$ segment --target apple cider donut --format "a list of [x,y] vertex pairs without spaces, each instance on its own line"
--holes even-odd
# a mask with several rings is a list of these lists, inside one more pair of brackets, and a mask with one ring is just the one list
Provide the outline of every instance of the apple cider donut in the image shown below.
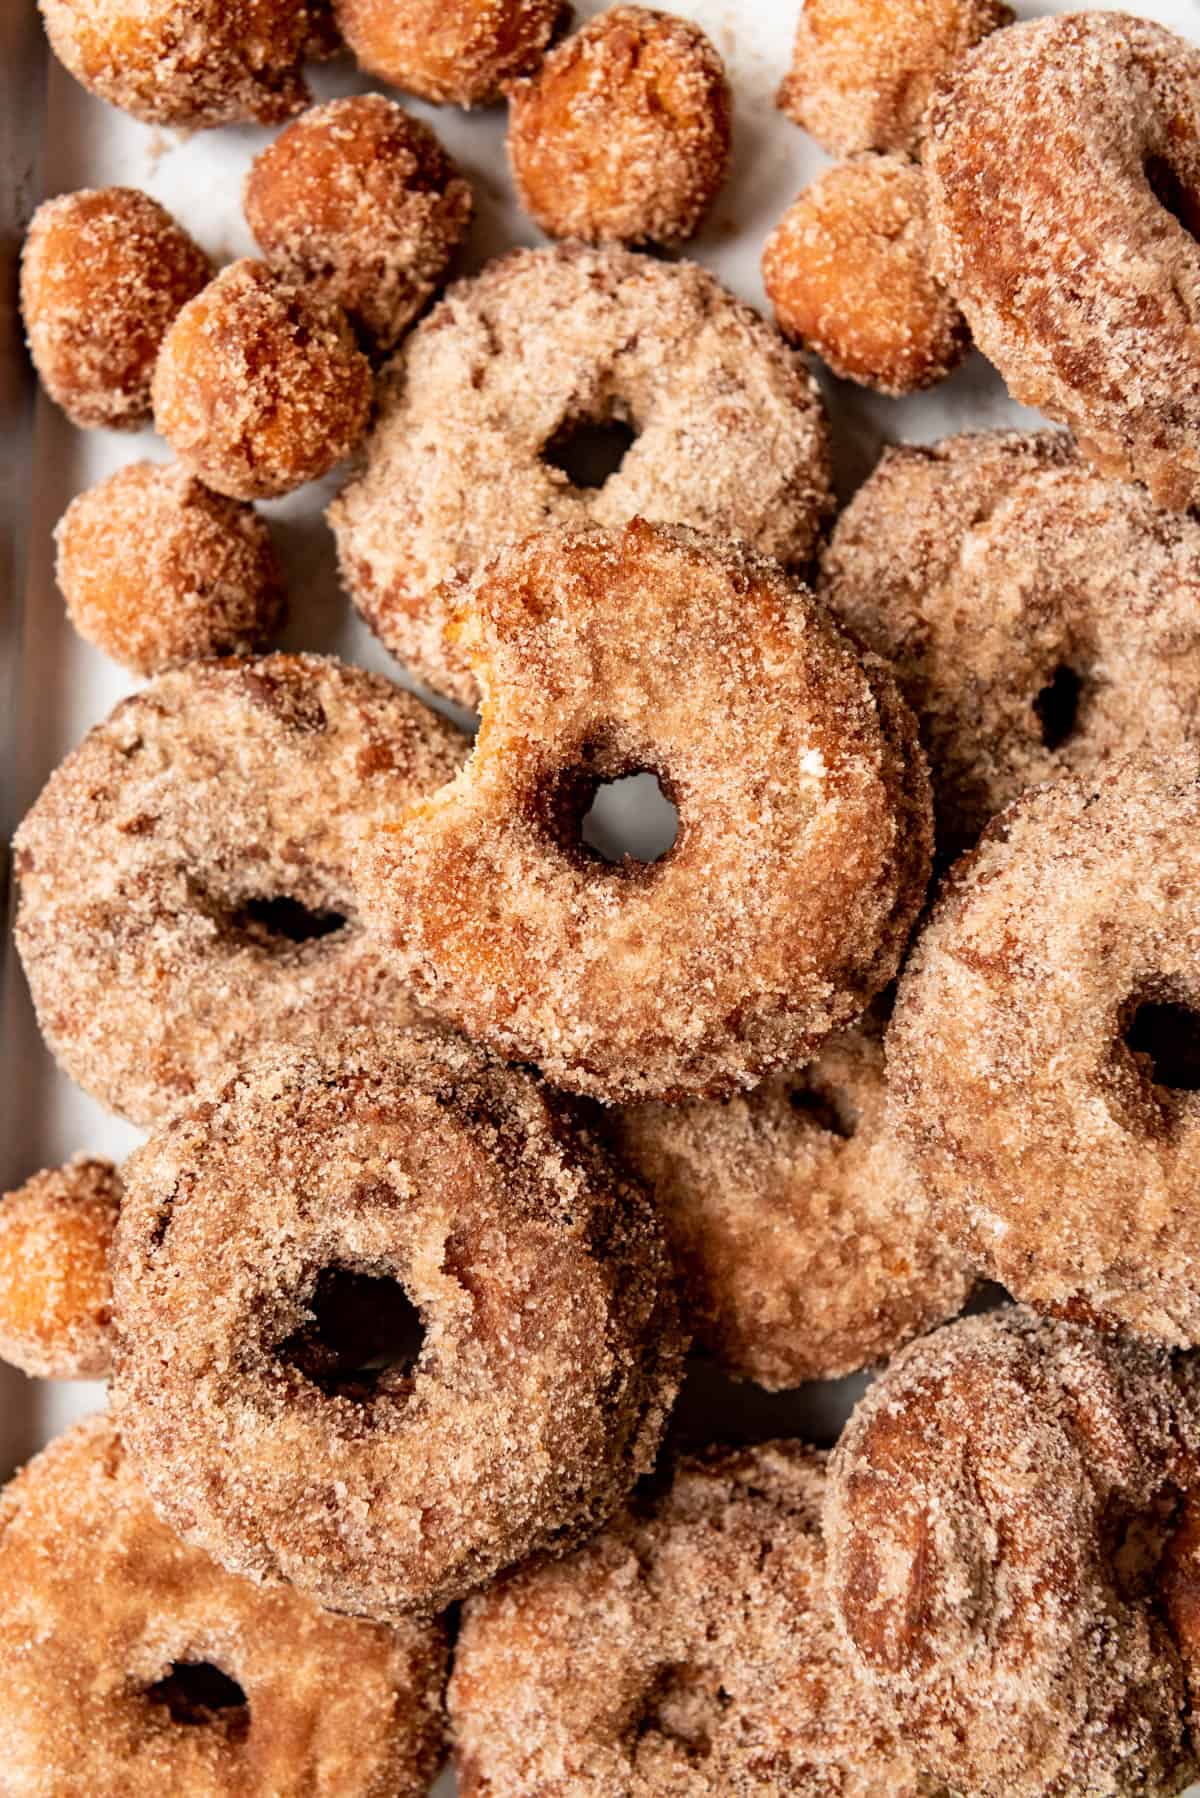
[[345,41],[364,71],[402,90],[435,103],[451,103],[468,108],[499,100],[505,83],[537,65],[558,26],[571,12],[566,0],[333,0],[335,19]]
[[[551,526],[619,526],[635,515],[740,539],[791,568],[806,564],[831,501],[827,423],[815,384],[803,360],[702,268],[616,250],[567,245],[510,254],[454,288],[406,341],[385,375],[363,469],[330,509],[344,581],[371,628],[424,682],[470,705],[478,697],[475,683],[445,633],[461,584],[502,544]],[[577,485],[562,467],[579,432],[613,424],[637,438],[602,486]]]
[[76,1798],[120,1793],[131,1798],[243,1798],[251,1792],[277,1798],[423,1798],[440,1760],[446,1637],[441,1622],[387,1626],[333,1615],[294,1590],[263,1590],[226,1573],[203,1553],[184,1544],[155,1513],[110,1419],[96,1415],[53,1442],[0,1493],[0,1762],[9,1798]]
[[[462,611],[459,642],[481,684],[484,716],[471,759],[455,782],[363,834],[355,872],[364,912],[392,943],[392,959],[458,1026],[512,1058],[534,1062],[557,1084],[605,1101],[721,1095],[803,1060],[861,1011],[894,974],[929,875],[928,785],[912,719],[880,662],[863,663],[806,591],[747,550],[637,519],[622,532],[543,533],[485,567]],[[643,769],[655,773],[680,812],[677,842],[657,863],[613,868],[583,843],[580,824],[599,786]]]
[[1191,517],[1161,512],[1140,488],[1101,477],[1080,461],[1063,435],[998,432],[952,437],[935,446],[892,448],[840,517],[824,557],[818,592],[854,638],[889,661],[920,723],[934,786],[940,846],[948,851],[972,842],[989,819],[1028,786],[1071,770],[1089,777],[1115,756],[1144,745],[1158,753],[1200,736],[1200,525]]
[[653,1195],[675,1257],[687,1318],[699,1345],[731,1373],[775,1390],[842,1376],[883,1360],[904,1342],[960,1311],[973,1283],[962,1259],[935,1231],[923,1191],[902,1153],[887,1116],[882,1034],[874,1021],[830,1040],[802,1073],[772,1077],[751,1092],[723,1101],[625,1107],[612,1119],[616,1140]]
[[273,1049],[178,1114],[130,1162],[113,1267],[118,1343],[113,1402],[154,1501],[182,1532],[233,1570],[271,1584],[286,1579],[332,1608],[382,1618],[443,1606],[537,1549],[567,1550],[603,1522],[653,1460],[678,1383],[683,1351],[667,1257],[648,1198],[573,1124],[564,1102],[469,1044],[435,1033],[362,1032],[306,1050]]
[[599,1536],[566,1559],[522,1568],[465,1607],[449,1695],[459,1792],[470,1798],[770,1798],[912,1798],[932,1793],[852,1670],[826,1601],[820,1517],[825,1485],[824,1457],[795,1443],[779,1442],[682,1461],[658,1498],[641,1497]]
[[1009,1309],[953,1324],[905,1349],[860,1401],[832,1457],[825,1513],[829,1595],[862,1676],[871,1681],[919,1765],[974,1798],[1174,1797],[1200,1770],[1190,1724],[1187,1684],[1197,1671],[1163,1615],[1166,1588],[1182,1581],[1162,1565],[1185,1495],[1195,1490],[1200,1404],[1195,1375],[1158,1348]]
[[458,733],[388,681],[319,656],[274,655],[255,660],[193,663],[159,677],[94,728],[50,780],[17,833],[14,850],[21,891],[15,932],[44,1035],[66,1071],[102,1103],[142,1124],[158,1119],[229,1058],[239,1059],[261,1042],[324,1037],[355,1024],[412,1015],[405,988],[360,924],[348,872],[350,838],[367,819],[391,817],[412,799],[450,779],[466,747]]
[[0,1197],[0,1357],[35,1377],[62,1379],[105,1377],[109,1370],[112,1349],[110,1251],[122,1190],[121,1177],[110,1161],[79,1157],[64,1166],[36,1174],[21,1187]]
[[1014,397],[1071,426],[1085,455],[1106,475],[1145,481],[1157,503],[1182,510],[1200,501],[1200,247],[1200,50],[1151,21],[1120,14],[1084,12],[1022,23],[982,44],[955,69],[930,106],[924,155],[940,271],[962,307],[977,343],[1000,371]]

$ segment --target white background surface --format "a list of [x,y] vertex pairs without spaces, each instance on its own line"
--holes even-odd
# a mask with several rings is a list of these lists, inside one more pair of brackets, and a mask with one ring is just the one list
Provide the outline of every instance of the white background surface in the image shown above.
[[[8,817],[20,817],[62,755],[135,683],[72,633],[53,579],[51,529],[73,495],[130,459],[166,454],[154,437],[77,432],[43,399],[37,421],[27,589],[21,606],[0,594],[0,621],[21,675],[16,717],[0,720]],[[746,300],[764,305],[757,262],[767,233],[796,194],[828,159],[773,107],[773,94],[788,64],[797,0],[679,0],[673,8],[703,23],[727,61],[736,96],[734,171],[704,231],[690,248]],[[51,62],[42,193],[117,182],[143,187],[164,202],[218,260],[254,251],[240,212],[240,185],[249,160],[271,134],[251,127],[184,136],[148,128],[90,98]],[[9,940],[0,994],[0,1185],[8,1187],[80,1150],[122,1158],[138,1141],[138,1132],[110,1117],[55,1070],[39,1038]],[[974,355],[964,370],[932,394],[896,403],[827,380],[842,497],[870,470],[883,440],[935,438],[953,430],[1028,421],[981,359]],[[357,621],[337,586],[331,538],[319,513],[336,480],[269,507],[289,569],[292,618],[281,640],[285,646],[333,652],[393,675],[397,667]],[[478,213],[461,269],[470,269],[511,245],[539,242],[539,233],[515,207],[503,152],[504,109],[468,114],[405,102],[434,126],[475,186]],[[765,1435],[789,1428],[828,1441],[859,1383],[771,1400],[751,1388],[724,1388],[702,1377],[686,1396],[690,1422],[713,1435]],[[74,1417],[104,1402],[101,1387],[40,1385],[0,1369],[0,1477]],[[1200,0],[1154,0],[1138,9],[1200,41]],[[366,87],[346,61],[311,72],[319,98]],[[1021,16],[1070,7],[1017,5]],[[605,9],[594,0],[582,0],[581,16]],[[448,1776],[436,1787],[439,1795],[454,1790]]]

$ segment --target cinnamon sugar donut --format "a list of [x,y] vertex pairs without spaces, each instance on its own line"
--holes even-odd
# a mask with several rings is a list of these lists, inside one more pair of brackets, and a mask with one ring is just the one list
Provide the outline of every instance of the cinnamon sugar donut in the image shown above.
[[[428,684],[470,705],[478,697],[475,682],[444,633],[462,584],[501,544],[553,525],[617,527],[636,515],[741,539],[790,567],[805,565],[832,502],[826,421],[815,383],[801,359],[704,269],[689,263],[669,264],[622,250],[561,246],[513,253],[455,287],[404,344],[385,375],[363,469],[329,510],[343,577],[356,604],[376,634]],[[637,434],[619,467],[598,489],[577,487],[554,459],[576,431],[616,421]]]
[[566,0],[334,0],[335,21],[362,70],[396,87],[435,103],[452,103],[468,108],[498,100],[505,82],[536,66],[557,27],[571,12]]
[[37,1173],[21,1187],[0,1197],[0,1357],[33,1376],[54,1379],[99,1378],[107,1374],[112,1356],[110,1265],[111,1243],[123,1186],[115,1166],[107,1160],[79,1157],[62,1167]]
[[612,1120],[617,1142],[653,1194],[675,1257],[687,1315],[698,1344],[733,1374],[774,1390],[848,1374],[887,1357],[898,1345],[960,1311],[973,1282],[960,1256],[934,1231],[924,1194],[906,1162],[885,1114],[886,1089],[881,1032],[873,1022],[827,1041],[817,1058],[799,1074],[776,1076],[751,1092],[722,1102],[626,1107]]
[[1027,793],[994,822],[975,853],[957,868],[906,968],[887,1042],[896,1117],[943,1226],[1018,1297],[1184,1345],[1200,1344],[1200,1224],[1194,1198],[1200,1174],[1200,1025],[1200,894],[1195,865],[1200,829],[1200,757],[1192,751],[1121,763],[1088,780],[1069,778]]
[[[485,568],[462,611],[458,642],[481,684],[484,716],[471,760],[455,782],[363,834],[355,874],[366,915],[391,939],[393,958],[457,1025],[515,1059],[535,1061],[558,1084],[606,1101],[724,1094],[802,1061],[892,978],[929,875],[928,792],[913,722],[881,664],[864,665],[807,592],[751,552],[637,519],[623,530],[536,535]],[[655,772],[681,814],[676,845],[654,864],[609,866],[582,842],[580,824],[599,785],[645,768]]]
[[1105,475],[1145,481],[1158,503],[1183,510],[1200,499],[1200,251],[1194,238],[1200,218],[1200,50],[1154,23],[1122,14],[1085,12],[1023,23],[981,45],[954,70],[930,106],[925,156],[940,269],[965,313],[976,341],[1001,372],[1014,397],[1072,426],[1084,453]]
[[907,1348],[860,1402],[832,1458],[825,1514],[829,1595],[863,1675],[873,1681],[916,1760],[955,1789],[985,1798],[1077,1798],[1080,1793],[1173,1798],[1200,1769],[1189,1720],[1186,1665],[1164,1614],[1163,1552],[1178,1520],[1181,1494],[1195,1490],[1200,1407],[1195,1378],[1158,1349],[1008,1309],[957,1323]]
[[1082,464],[1062,435],[998,432],[949,438],[931,448],[892,448],[840,518],[824,557],[818,592],[854,637],[892,663],[902,690],[920,720],[933,778],[940,845],[949,850],[973,841],[989,818],[1030,785],[1070,770],[1090,778],[1115,756],[1144,745],[1156,754],[1200,736],[1200,526],[1193,518],[1160,512],[1141,489],[1103,478]]
[[96,726],[50,780],[17,833],[13,850],[21,889],[15,933],[44,1033],[63,1066],[89,1093],[139,1123],[160,1118],[219,1066],[265,1042],[325,1037],[355,1024],[412,1015],[405,988],[361,926],[348,875],[349,838],[369,817],[390,818],[411,799],[449,780],[466,747],[456,731],[387,681],[322,657],[277,655],[256,660],[196,663],[162,675]]
[[564,1550],[599,1526],[652,1461],[678,1382],[683,1348],[664,1248],[649,1204],[531,1078],[446,1035],[363,1032],[319,1048],[271,1051],[179,1113],[129,1162],[113,1272],[118,1339],[113,1402],[155,1502],[182,1531],[232,1569],[269,1583],[287,1579],[333,1608],[384,1618],[446,1604],[536,1549]]
[[745,1798],[880,1798],[912,1798],[932,1792],[856,1680],[827,1606],[820,1518],[825,1482],[824,1457],[797,1444],[778,1442],[682,1462],[658,1499],[644,1498],[570,1558],[520,1570],[466,1606],[449,1694],[460,1794],[474,1798]]
[[51,1444],[0,1493],[0,1762],[10,1798],[81,1798],[81,1794],[201,1798],[423,1798],[440,1759],[446,1640],[442,1624],[405,1623],[395,1629],[332,1615],[295,1590],[264,1591],[227,1574],[198,1550],[186,1546],[156,1515],[110,1420],[97,1415]]
[[730,155],[733,100],[721,58],[705,33],[691,21],[638,5],[618,5],[598,16],[552,51],[535,74],[509,87],[508,155],[520,201],[548,235],[600,242],[679,244],[696,232],[726,177]]

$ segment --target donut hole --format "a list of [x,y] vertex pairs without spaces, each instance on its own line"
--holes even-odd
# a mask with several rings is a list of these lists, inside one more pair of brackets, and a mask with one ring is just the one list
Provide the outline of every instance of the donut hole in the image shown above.
[[205,1727],[219,1730],[227,1740],[242,1740],[248,1732],[250,1719],[246,1695],[239,1683],[210,1661],[176,1661],[165,1676],[146,1689],[145,1697],[151,1704],[166,1708],[173,1723],[188,1728]]
[[598,873],[615,869],[629,876],[648,875],[674,851],[680,833],[680,818],[670,782],[640,750],[618,740],[614,732],[603,727],[562,759],[532,790],[529,802],[531,820],[577,868]]
[[285,953],[291,949],[326,940],[346,929],[350,919],[340,911],[314,908],[289,895],[252,897],[227,914],[228,925],[243,940],[267,953]]
[[1100,1538],[1118,1592],[1127,1603],[1155,1602],[1161,1587],[1163,1566],[1179,1528],[1184,1506],[1183,1495],[1177,1487],[1168,1483],[1153,1495],[1145,1507],[1132,1512],[1126,1505],[1114,1500],[1101,1521]]
[[419,1312],[397,1279],[349,1266],[334,1265],[321,1270],[304,1305],[307,1321],[275,1350],[278,1361],[293,1369],[325,1396],[364,1402],[382,1393],[403,1397],[411,1387],[413,1373],[424,1347],[425,1329]]
[[1200,241],[1200,194],[1189,188],[1166,158],[1151,156],[1144,163],[1144,172],[1152,193],[1161,207],[1173,217],[1190,237]]
[[1056,667],[1049,680],[1036,696],[1033,705],[1044,747],[1051,752],[1058,750],[1074,733],[1077,728],[1085,681],[1076,670],[1064,663]]
[[844,1095],[831,1090],[816,1090],[810,1087],[796,1086],[787,1091],[788,1102],[794,1112],[818,1129],[835,1138],[848,1141],[856,1135],[857,1119]]
[[649,866],[664,859],[678,841],[679,811],[664,791],[658,776],[647,768],[610,780],[596,782],[579,823],[579,841],[607,864],[619,866],[631,862]]
[[634,1723],[634,1735],[637,1742],[649,1735],[657,1735],[672,1743],[691,1761],[703,1760],[710,1755],[721,1717],[731,1703],[730,1695],[701,1670],[684,1663],[665,1663],[656,1669],[642,1695]]
[[1168,1093],[1190,1093],[1200,1091],[1200,1011],[1169,996],[1151,996],[1134,1000],[1126,1010],[1128,1018],[1123,1040],[1152,1086]]
[[626,455],[636,440],[637,433],[626,420],[615,413],[606,418],[573,420],[566,422],[542,449],[542,460],[562,473],[574,488],[585,491],[602,489],[609,479],[619,471]]

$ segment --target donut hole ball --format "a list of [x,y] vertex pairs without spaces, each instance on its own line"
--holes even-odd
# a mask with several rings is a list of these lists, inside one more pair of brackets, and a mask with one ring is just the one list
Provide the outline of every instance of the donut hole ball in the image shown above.
[[967,326],[953,298],[934,276],[925,179],[919,166],[902,157],[866,155],[837,164],[804,190],[769,238],[763,254],[763,278],[780,330],[790,339],[814,350],[837,375],[896,397],[930,387],[946,377],[963,360],[970,342]]
[[205,286],[213,271],[206,255],[158,202],[135,188],[114,187],[70,193],[45,202],[35,212],[23,250],[20,287],[21,307],[31,356],[46,391],[78,426],[136,429],[150,421],[151,379],[162,339],[181,308]]
[[38,1173],[23,1186],[0,1199],[0,1357],[33,1376],[47,1378],[99,1378],[109,1373],[112,1347],[110,1251],[123,1185],[112,1162],[79,1157],[63,1167]]
[[923,116],[931,95],[941,78],[975,43],[1014,18],[1011,9],[1000,0],[806,0],[798,24],[791,67],[777,95],[777,105],[834,156],[866,150],[912,151],[920,142]]
[[392,348],[443,282],[449,263],[467,231],[473,210],[472,193],[431,130],[381,95],[362,95],[337,100],[310,110],[288,128],[253,162],[243,194],[246,216],[259,247],[271,266],[316,298],[343,307],[367,344],[383,351]]
[[308,97],[301,70],[316,20],[314,9],[297,0],[166,0],[39,0],[51,48],[70,73],[90,92],[148,123],[185,128],[202,128],[242,122],[278,123],[301,109]]
[[694,235],[727,174],[731,140],[731,95],[722,60],[705,34],[690,21],[638,6],[619,6],[595,19],[552,51],[536,74],[510,87],[509,157],[520,200],[548,235],[600,242],[677,244]]
[[261,647],[284,613],[283,580],[266,524],[248,505],[212,492],[181,466],[140,462],[123,469],[74,500],[56,528],[57,576],[72,621],[80,634],[123,665],[143,675],[157,673],[172,663],[221,654],[248,654]]
[[354,448],[367,426],[372,394],[372,374],[344,314],[254,260],[244,259],[229,265],[182,311],[165,338],[153,376],[154,423],[186,466],[218,493],[242,500],[279,496],[323,475]]
[[570,9],[562,0],[334,0],[335,19],[341,34],[362,69],[395,87],[435,103],[452,103],[468,108],[498,100],[504,84],[535,66]]

